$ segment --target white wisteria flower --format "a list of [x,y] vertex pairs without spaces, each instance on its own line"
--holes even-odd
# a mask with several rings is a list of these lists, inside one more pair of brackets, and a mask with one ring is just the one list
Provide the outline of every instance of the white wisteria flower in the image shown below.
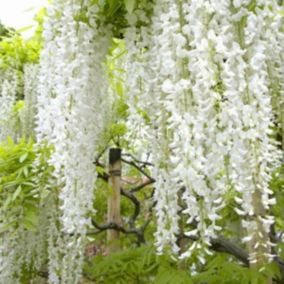
[[[95,157],[108,116],[108,108],[111,104],[108,94],[108,83],[104,65],[110,42],[111,36],[109,26],[103,25],[98,26],[96,19],[96,14],[99,10],[96,5],[91,6],[88,1],[64,1],[58,0],[53,3],[48,11],[48,20],[45,24],[44,36],[45,40],[45,45],[41,55],[38,93],[37,136],[38,143],[47,140],[49,144],[53,145],[54,149],[49,162],[54,168],[54,176],[57,180],[60,188],[60,212],[59,216],[64,237],[60,240],[50,241],[50,245],[57,246],[61,243],[66,246],[64,257],[56,261],[61,261],[61,274],[58,276],[57,265],[50,266],[51,283],[78,283],[80,279],[83,259],[83,249],[86,233],[91,224],[90,213],[94,213],[93,204],[93,194],[96,178],[96,172],[94,163]],[[84,11],[89,19],[88,23],[80,20],[76,20],[76,16]],[[49,257],[51,262],[53,257]]]

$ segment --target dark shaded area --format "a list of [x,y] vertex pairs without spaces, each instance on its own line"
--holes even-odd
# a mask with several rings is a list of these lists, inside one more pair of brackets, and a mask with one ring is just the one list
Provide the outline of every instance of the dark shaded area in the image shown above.
[[9,37],[10,34],[15,31],[14,29],[10,28],[7,27],[2,24],[0,20],[0,41],[5,37]]

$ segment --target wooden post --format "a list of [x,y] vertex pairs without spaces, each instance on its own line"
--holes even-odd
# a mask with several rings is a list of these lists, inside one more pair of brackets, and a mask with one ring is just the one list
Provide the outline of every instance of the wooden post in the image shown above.
[[[109,184],[111,191],[108,198],[108,223],[112,223],[121,224],[120,205],[120,200],[121,178],[121,149],[117,148],[111,148],[109,154]],[[109,244],[109,252],[113,252],[118,251],[120,247],[119,242],[119,231],[115,230],[107,230],[107,240]]]

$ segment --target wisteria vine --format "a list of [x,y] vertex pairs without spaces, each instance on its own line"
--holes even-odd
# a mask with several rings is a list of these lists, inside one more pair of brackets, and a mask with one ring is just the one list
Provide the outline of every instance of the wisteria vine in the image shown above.
[[[57,179],[59,187],[59,207],[62,214],[59,214],[61,223],[57,228],[64,236],[59,235],[60,240],[55,240],[54,250],[57,250],[61,241],[61,249],[64,249],[64,258],[54,261],[61,262],[61,269],[57,269],[60,263],[53,265],[53,257],[50,257],[50,269],[58,272],[50,271],[53,276],[49,283],[78,283],[80,278],[83,259],[84,245],[84,237],[90,224],[90,213],[94,212],[93,205],[93,193],[96,177],[96,172],[94,163],[96,152],[100,142],[100,136],[104,128],[108,113],[107,109],[111,103],[108,97],[108,87],[105,69],[103,64],[107,54],[111,38],[111,34],[108,27],[98,26],[96,19],[98,8],[96,4],[90,5],[88,1],[56,1],[49,9],[44,33],[45,39],[45,46],[41,55],[39,87],[39,108],[37,116],[37,136],[38,142],[46,140],[54,147],[49,164],[54,167],[54,175]],[[83,11],[89,22],[83,22],[78,18]],[[49,254],[54,254],[52,247]]]
[[129,85],[131,94],[143,86],[139,109],[146,109],[151,121],[152,130],[147,133],[152,135],[151,142],[153,153],[153,160],[156,166],[155,174],[156,182],[157,245],[160,252],[169,245],[176,251],[180,250],[176,247],[180,205],[178,201],[178,192],[182,189],[182,199],[186,207],[182,212],[188,216],[187,223],[191,229],[184,232],[187,237],[193,236],[199,239],[185,251],[181,252],[183,257],[189,257],[197,248],[200,252],[199,259],[203,262],[206,248],[222,228],[217,224],[221,217],[220,212],[226,205],[225,195],[232,190],[237,192],[235,211],[243,218],[243,226],[247,231],[247,236],[243,240],[256,246],[251,252],[250,257],[251,263],[266,261],[273,258],[270,242],[268,236],[270,228],[274,221],[267,213],[269,208],[275,201],[271,196],[269,185],[271,172],[278,164],[281,158],[279,147],[273,136],[273,130],[279,121],[280,114],[273,112],[275,96],[283,102],[282,86],[283,82],[281,57],[283,52],[283,40],[281,30],[281,17],[277,15],[278,7],[276,1],[199,1],[168,1],[154,1],[148,48],[143,50],[143,33],[139,31],[132,37],[135,48],[130,50],[136,53],[136,61],[131,61],[132,66],[140,66],[141,52],[143,51],[143,71],[135,85]]
[[[269,185],[272,172],[283,159],[278,131],[284,140],[284,39],[283,20],[276,0],[184,0],[161,0],[141,1],[132,10],[126,13],[125,22],[120,34],[125,43],[126,55],[119,61],[124,71],[125,95],[128,106],[127,138],[133,142],[134,152],[143,155],[146,147],[151,154],[151,162],[154,166],[155,194],[157,230],[155,235],[158,254],[169,250],[185,259],[195,254],[200,262],[204,263],[212,241],[223,228],[222,221],[223,210],[229,203],[227,196],[233,193],[234,211],[240,218],[245,233],[242,240],[248,247],[250,264],[262,265],[274,258],[273,245],[268,236],[275,220],[268,211],[275,202]],[[41,213],[38,235],[26,232],[20,225],[16,234],[6,234],[0,244],[0,267],[1,279],[6,283],[17,283],[21,275],[21,266],[33,263],[35,269],[40,270],[44,262],[48,262],[48,280],[50,284],[75,284],[80,282],[84,257],[84,247],[88,230],[91,226],[91,216],[96,212],[92,205],[97,176],[95,158],[103,141],[102,136],[111,118],[114,95],[109,85],[106,63],[114,34],[114,24],[103,14],[99,2],[88,0],[56,0],[48,7],[43,34],[44,45],[41,54],[39,65],[25,65],[23,80],[26,104],[22,116],[22,132],[27,139],[35,136],[38,155],[34,164],[33,172],[41,171],[43,155],[39,150],[47,145],[52,152],[48,157],[48,167],[52,167],[52,175],[39,192],[52,191],[46,203],[40,203]],[[0,141],[12,133],[6,128],[17,99],[18,75],[7,70],[0,81]],[[187,247],[179,248],[178,237],[181,233],[192,240]],[[37,243],[35,247],[25,244],[28,238]],[[18,241],[18,248],[12,249]]]

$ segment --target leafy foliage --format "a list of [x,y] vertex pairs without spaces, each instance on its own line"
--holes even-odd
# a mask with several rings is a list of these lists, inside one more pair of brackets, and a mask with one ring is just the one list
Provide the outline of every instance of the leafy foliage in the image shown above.
[[144,246],[139,248],[131,248],[118,253],[115,253],[108,256],[97,256],[85,267],[85,271],[88,277],[88,278],[96,280],[96,283],[102,283],[109,284],[107,283],[134,284],[141,283],[170,284],[172,283],[189,284],[193,283],[190,278],[190,274],[178,268],[176,262],[172,260],[167,256],[157,256],[154,247],[150,246]]
[[246,284],[267,284],[267,277],[278,279],[280,275],[279,269],[276,264],[272,263],[268,265],[260,271],[246,267],[234,261],[231,257],[226,254],[219,254],[212,257],[208,261],[207,265],[199,267],[197,271],[190,270],[188,265],[182,266],[186,269],[182,268],[179,262],[166,255],[162,256],[157,256],[154,247],[148,246],[144,246],[139,248],[132,248],[106,256],[100,255],[96,256],[93,260],[86,264],[85,271],[88,279],[97,281],[94,283],[118,283],[122,284],[126,283],[137,284],[149,283],[158,284],[198,284],[202,283],[219,284],[235,284],[239,283]]
[[[92,3],[94,4],[98,4],[100,11],[100,15],[103,20],[100,24],[106,25],[107,24],[111,24],[114,38],[118,38],[122,39],[124,30],[128,25],[126,18],[127,15],[131,15],[135,10],[135,9],[140,8],[142,4],[146,5],[150,5],[153,1],[145,0],[93,0]],[[88,18],[84,9],[82,9],[81,13],[75,16],[75,20],[83,22],[88,24]]]
[[0,68],[13,68],[22,71],[24,63],[37,63],[39,59],[40,44],[36,41],[33,40],[29,41],[25,41],[19,34],[15,33],[14,35],[8,38],[3,39],[0,43]]
[[267,284],[267,277],[275,278],[279,279],[280,275],[279,269],[276,264],[272,263],[268,265],[261,271],[243,266],[235,262],[229,257],[225,254],[218,254],[209,261],[207,265],[203,269],[203,271],[194,276],[194,283],[200,283],[207,282],[211,284],[215,284],[219,283],[224,284],[235,284],[239,283],[246,284]]
[[0,42],[4,36],[5,37],[9,36],[10,30],[10,29],[6,27],[0,22]]
[[0,69],[12,68],[19,71],[23,72],[23,68],[24,64],[31,63],[38,63],[39,61],[40,53],[43,41],[42,40],[42,35],[44,18],[46,14],[46,9],[41,9],[35,17],[35,21],[37,26],[34,34],[31,38],[27,40],[23,39],[23,38],[19,32],[12,29],[6,29],[0,22],[0,37],[3,41],[0,41]]
[[32,141],[26,143],[23,139],[19,144],[15,144],[9,137],[8,141],[0,146],[0,190],[1,198],[0,203],[1,207],[0,232],[1,233],[16,227],[20,224],[24,225],[25,229],[30,230],[34,230],[38,224],[39,206],[42,196],[47,193],[42,191],[41,185],[47,183],[47,178],[52,169],[47,164],[46,158],[49,154],[49,150],[47,148],[43,148],[38,154],[42,155],[42,158],[40,162],[40,169],[41,173],[35,169],[33,164],[36,158],[36,154]]
[[154,273],[157,268],[156,258],[155,253],[153,247],[143,247],[139,248],[131,248],[122,252],[115,253],[105,257],[101,255],[95,257],[91,263],[85,267],[85,271],[89,278],[94,279],[99,283],[103,283],[107,284],[112,283],[121,283],[119,284],[128,283],[148,283],[152,274]]

